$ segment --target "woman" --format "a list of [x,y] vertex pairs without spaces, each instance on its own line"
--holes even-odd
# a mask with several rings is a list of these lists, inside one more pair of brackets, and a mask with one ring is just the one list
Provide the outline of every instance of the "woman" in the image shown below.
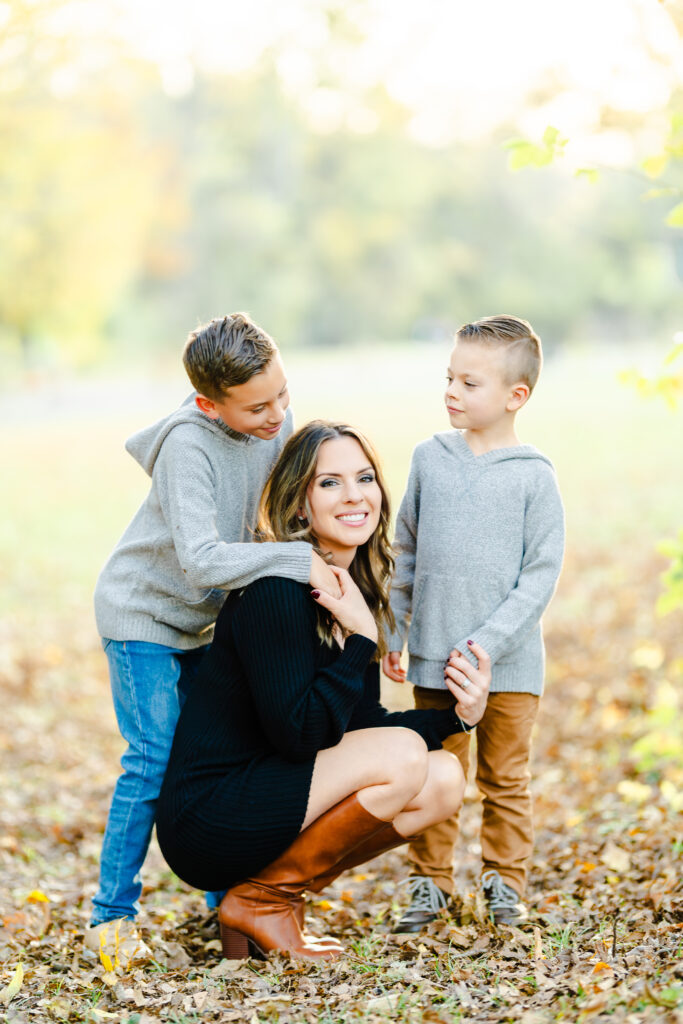
[[303,932],[303,891],[317,891],[343,871],[395,846],[454,813],[463,798],[464,780],[458,760],[439,748],[447,735],[472,727],[484,713],[490,679],[489,656],[474,644],[478,668],[462,657],[453,657],[445,669],[446,682],[457,700],[455,709],[388,712],[379,704],[379,624],[392,623],[386,593],[392,564],[388,540],[389,506],[376,455],[367,440],[350,426],[313,421],[289,438],[267,484],[262,501],[261,531],[266,540],[308,540],[328,559],[340,583],[340,599],[284,578],[270,577],[230,593],[219,616],[213,641],[181,714],[157,812],[157,837],[169,865],[188,883],[207,890],[228,889],[219,909],[224,953],[229,959],[279,949],[310,958],[332,958],[343,950],[335,939],[317,939]]

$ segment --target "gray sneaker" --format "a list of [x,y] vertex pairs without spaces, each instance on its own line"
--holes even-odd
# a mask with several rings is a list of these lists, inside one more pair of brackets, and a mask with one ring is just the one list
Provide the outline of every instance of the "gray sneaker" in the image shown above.
[[394,929],[392,933],[415,933],[420,931],[423,927],[436,919],[440,912],[448,906],[449,895],[439,888],[431,878],[426,876],[412,876],[406,880],[411,899],[410,905]]
[[517,925],[528,920],[528,912],[527,908],[516,891],[506,884],[497,870],[489,869],[482,874],[481,883],[492,921],[496,924],[512,924]]

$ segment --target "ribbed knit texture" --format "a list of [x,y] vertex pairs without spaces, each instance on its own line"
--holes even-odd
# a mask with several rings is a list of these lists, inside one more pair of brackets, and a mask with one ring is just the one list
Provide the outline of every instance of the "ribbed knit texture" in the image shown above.
[[389,713],[379,702],[379,671],[373,642],[359,634],[348,637],[343,650],[324,644],[316,634],[316,608],[307,586],[282,578],[261,579],[240,593],[230,594],[219,616],[214,639],[182,711],[157,809],[157,829],[160,846],[171,868],[188,883],[209,890],[225,887],[272,862],[295,838],[305,817],[316,752],[337,744],[348,730],[381,726],[404,726],[421,734],[430,749],[437,749],[448,735],[461,729],[451,709]]
[[444,690],[443,667],[454,647],[474,661],[467,645],[468,639],[480,644],[492,657],[492,691],[542,694],[544,674],[544,651],[540,619],[554,591],[561,567],[564,543],[564,514],[552,463],[534,447],[526,445],[497,449],[475,457],[461,431],[448,431],[419,444],[414,452],[408,484],[398,515],[396,529],[397,559],[390,600],[397,623],[397,632],[387,638],[389,650],[401,650],[407,637],[409,655],[409,678],[414,685]]
[[236,432],[200,412],[192,396],[174,413],[130,438],[125,447],[151,477],[151,490],[99,575],[95,593],[96,621],[101,636],[120,641],[144,641],[187,650],[210,642],[214,623],[228,590],[246,585],[271,572],[305,582],[310,576],[311,550],[308,544],[256,544],[252,542],[259,498],[268,475],[293,427],[290,410],[277,438],[267,441]]

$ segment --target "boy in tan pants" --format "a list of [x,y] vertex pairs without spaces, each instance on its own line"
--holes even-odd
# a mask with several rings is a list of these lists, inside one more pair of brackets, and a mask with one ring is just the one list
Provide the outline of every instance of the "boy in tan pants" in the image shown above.
[[[399,659],[407,634],[410,676],[417,708],[448,706],[454,701],[444,683],[445,667],[453,650],[469,656],[472,641],[482,646],[491,657],[493,674],[487,709],[477,728],[477,783],[483,795],[481,883],[492,919],[497,923],[519,923],[528,916],[523,897],[533,842],[532,804],[528,787],[531,733],[543,687],[544,653],[540,619],[556,587],[563,557],[564,514],[552,464],[534,447],[518,443],[514,418],[529,397],[541,370],[541,342],[527,321],[511,316],[494,316],[464,326],[457,332],[447,376],[446,405],[452,429],[417,445],[396,526],[397,561],[390,599],[398,630],[389,638],[382,670],[397,683],[407,678]],[[426,831],[410,845],[412,903],[395,930],[418,931],[444,908],[454,891],[453,859],[459,824],[456,817]],[[468,770],[469,735],[459,733],[444,744]]]

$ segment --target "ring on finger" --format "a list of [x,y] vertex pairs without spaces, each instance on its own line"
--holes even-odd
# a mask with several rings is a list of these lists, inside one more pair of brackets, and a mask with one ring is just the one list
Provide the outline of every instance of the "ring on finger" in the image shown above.
[[466,690],[469,688],[470,684],[469,680],[466,679],[459,683],[459,684],[461,688]]

